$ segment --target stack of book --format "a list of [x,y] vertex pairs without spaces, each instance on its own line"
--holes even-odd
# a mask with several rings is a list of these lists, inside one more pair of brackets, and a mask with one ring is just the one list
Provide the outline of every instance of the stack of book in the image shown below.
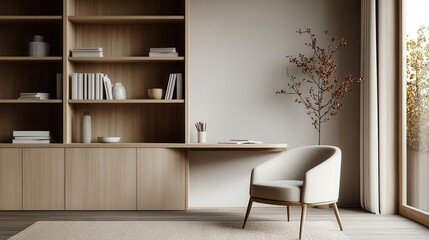
[[13,131],[13,135],[14,139],[12,141],[13,144],[46,144],[51,142],[51,140],[50,131]]
[[110,79],[106,74],[100,73],[71,73],[71,100],[92,100],[113,99],[112,88],[112,83]]
[[165,100],[172,100],[174,95],[174,99],[183,99],[183,74],[181,73],[171,73],[169,77],[169,81],[168,82],[165,96]]
[[103,49],[99,47],[100,48],[76,48],[72,50],[71,51],[71,56],[74,57],[104,57],[103,53]]
[[176,52],[176,48],[172,47],[169,47],[165,48],[150,48],[149,57],[178,57],[178,53]]
[[37,100],[48,99],[50,98],[50,94],[48,93],[41,93],[35,92],[33,93],[20,93],[20,97],[17,99],[22,100]]

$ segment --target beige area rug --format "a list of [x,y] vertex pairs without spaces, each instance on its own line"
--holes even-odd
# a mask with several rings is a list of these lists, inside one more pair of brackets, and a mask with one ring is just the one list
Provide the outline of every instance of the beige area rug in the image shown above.
[[[46,240],[74,240],[78,239],[105,240],[136,240],[134,239],[155,240],[217,240],[221,239],[242,240],[266,240],[289,239],[298,239],[299,226],[299,222],[295,221],[289,223],[280,221],[249,221],[245,230],[241,229],[242,221],[41,221],[35,223],[26,229],[9,239],[16,240],[26,239],[37,240],[41,239]],[[333,239],[348,239],[332,222],[311,221],[305,222],[304,239],[310,240]]]

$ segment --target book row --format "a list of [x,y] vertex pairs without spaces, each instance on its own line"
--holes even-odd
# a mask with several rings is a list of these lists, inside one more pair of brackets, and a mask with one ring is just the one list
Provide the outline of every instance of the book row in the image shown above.
[[71,73],[71,100],[92,100],[113,99],[112,88],[112,83],[110,79],[106,74],[100,73]]

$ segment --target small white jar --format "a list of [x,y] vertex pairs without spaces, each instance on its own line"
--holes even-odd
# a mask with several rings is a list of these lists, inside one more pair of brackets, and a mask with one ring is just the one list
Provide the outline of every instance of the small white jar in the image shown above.
[[120,100],[126,99],[126,91],[122,83],[115,83],[113,87],[113,99]]

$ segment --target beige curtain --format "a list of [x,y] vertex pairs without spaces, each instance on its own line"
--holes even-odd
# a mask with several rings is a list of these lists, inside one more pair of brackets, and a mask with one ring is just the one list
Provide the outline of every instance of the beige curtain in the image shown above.
[[365,78],[361,87],[361,154],[360,158],[361,170],[361,206],[368,211],[378,214],[392,214],[397,212],[398,206],[398,132],[398,88],[399,84],[398,67],[399,46],[398,41],[399,37],[398,32],[398,0],[361,0],[361,75]]

